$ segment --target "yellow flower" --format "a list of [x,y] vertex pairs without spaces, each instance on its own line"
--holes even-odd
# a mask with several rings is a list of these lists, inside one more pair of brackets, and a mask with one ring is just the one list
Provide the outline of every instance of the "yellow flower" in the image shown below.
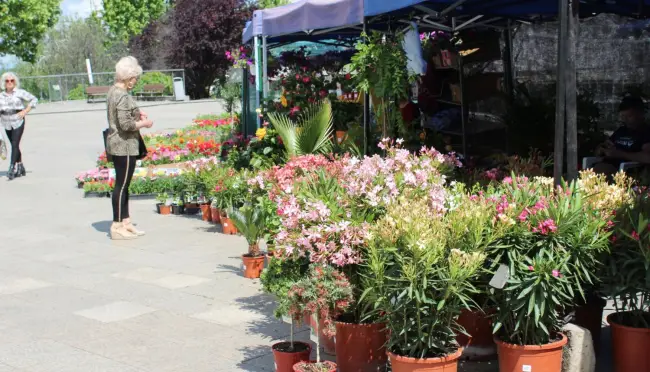
[[261,128],[256,130],[256,136],[259,140],[263,140],[265,137],[267,133],[267,129],[265,128]]
[[181,159],[180,155],[176,155],[175,157],[175,161],[179,161]]
[[281,106],[286,107],[288,106],[288,102],[284,94],[280,97]]

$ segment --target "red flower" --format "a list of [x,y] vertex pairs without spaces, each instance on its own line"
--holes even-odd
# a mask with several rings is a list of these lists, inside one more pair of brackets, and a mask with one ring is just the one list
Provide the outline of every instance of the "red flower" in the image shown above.
[[345,75],[345,79],[348,80],[352,79],[351,78],[351,74],[349,73]]
[[638,241],[640,239],[639,235],[636,231],[632,231],[632,234],[631,235],[634,240]]
[[302,80],[304,84],[305,83],[306,84],[310,82],[312,80],[308,77],[304,77]]

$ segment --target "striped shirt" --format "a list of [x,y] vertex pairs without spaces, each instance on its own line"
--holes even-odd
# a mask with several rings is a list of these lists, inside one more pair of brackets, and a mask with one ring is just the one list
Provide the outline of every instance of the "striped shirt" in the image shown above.
[[8,93],[5,91],[0,92],[0,126],[6,130],[18,129],[25,121],[18,116],[18,112],[23,111],[29,104],[33,108],[36,106],[37,98],[25,90],[19,89],[15,89],[12,93]]

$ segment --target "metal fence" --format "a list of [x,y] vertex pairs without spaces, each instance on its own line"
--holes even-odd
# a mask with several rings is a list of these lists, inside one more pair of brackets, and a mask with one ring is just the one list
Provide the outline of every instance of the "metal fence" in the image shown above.
[[[37,76],[23,76],[20,78],[21,82],[21,87],[38,97],[41,102],[54,102],[72,100],[84,100],[87,98],[85,93],[87,87],[91,85],[87,73],[76,73],[74,74],[51,75]],[[167,70],[150,70],[144,71],[140,84],[161,84],[165,85],[165,90],[162,96],[171,97],[174,93],[174,78],[182,78],[183,82],[183,88],[185,88],[185,71],[182,69],[169,69]],[[114,72],[92,72],[93,83],[92,86],[111,86],[114,82]]]

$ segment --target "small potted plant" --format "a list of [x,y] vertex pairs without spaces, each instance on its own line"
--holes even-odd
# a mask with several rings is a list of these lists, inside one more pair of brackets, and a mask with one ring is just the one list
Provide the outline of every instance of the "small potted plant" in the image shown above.
[[220,224],[221,222],[221,212],[218,207],[218,203],[215,197],[210,204],[210,212],[212,223],[216,224]]
[[[314,264],[310,268],[308,275],[303,279],[294,284],[288,292],[286,301],[289,315],[296,320],[302,317],[305,311],[310,312],[314,318],[315,324],[323,324],[325,333],[335,334],[334,320],[337,315],[346,311],[353,300],[352,287],[346,277],[340,272],[328,265]],[[338,369],[335,363],[328,361],[322,361],[320,355],[320,340],[317,336],[317,355],[315,361],[303,361],[296,363],[293,367],[293,372],[334,372]]]
[[[303,314],[299,311],[291,315],[289,313],[288,292],[292,285],[298,281],[304,276],[302,268],[303,265],[299,262],[281,262],[277,259],[273,259],[268,268],[263,272],[261,280],[265,291],[273,294],[277,296],[279,301],[279,305],[275,312],[276,317],[281,318],[289,317],[288,321],[290,325],[290,340],[274,344],[272,347],[275,362],[276,372],[293,372],[293,366],[299,362],[309,362],[312,349],[311,345],[307,343],[294,341],[294,324],[301,325],[305,320]],[[282,269],[289,269],[285,274]]]
[[199,203],[198,205],[197,199],[198,199],[197,195],[191,193],[187,193],[185,199],[185,213],[188,215],[197,215],[200,210]]
[[650,282],[650,220],[645,216],[650,216],[650,202],[648,194],[641,196],[634,207],[620,214],[619,227],[612,239],[614,243],[611,254],[606,261],[607,268],[604,283],[604,293],[614,299],[616,312],[606,318],[611,327],[611,336],[615,371],[633,371],[650,370],[650,360],[647,355],[650,348]]
[[172,203],[171,208],[173,216],[174,215],[183,215],[185,211],[185,209],[184,204],[182,200],[179,196],[175,196]]
[[157,208],[158,213],[162,215],[169,215],[171,212],[171,204],[169,201],[169,197],[167,193],[159,193],[156,198],[157,202],[156,206]]
[[212,221],[211,212],[211,204],[209,200],[204,196],[206,195],[201,194],[198,198],[198,202],[201,212],[202,220],[208,222]]
[[239,232],[246,238],[248,245],[248,253],[242,256],[244,277],[253,279],[259,278],[264,267],[265,255],[260,252],[259,243],[265,228],[265,216],[264,211],[256,206],[246,205],[239,209],[231,209],[228,214],[229,218],[234,224]]

